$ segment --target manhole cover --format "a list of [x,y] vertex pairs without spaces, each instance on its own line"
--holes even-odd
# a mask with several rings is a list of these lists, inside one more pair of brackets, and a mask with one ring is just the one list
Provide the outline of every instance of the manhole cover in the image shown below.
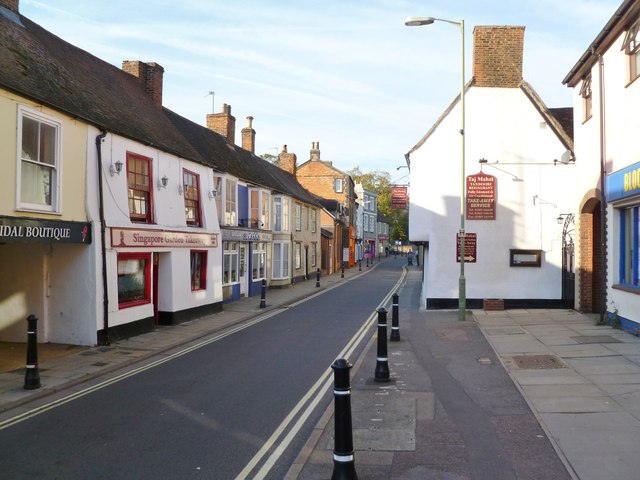
[[521,355],[512,357],[516,365],[520,369],[551,369],[564,368],[564,366],[558,358],[552,355]]
[[597,335],[593,336],[576,336],[570,337],[575,341],[580,344],[586,344],[609,343],[622,343],[621,341],[608,335]]

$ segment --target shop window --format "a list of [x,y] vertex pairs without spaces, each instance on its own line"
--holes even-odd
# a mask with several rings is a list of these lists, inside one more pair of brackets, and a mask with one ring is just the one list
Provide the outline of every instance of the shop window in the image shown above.
[[622,50],[624,50],[628,60],[629,83],[633,82],[640,74],[640,37],[639,33],[640,29],[640,21],[638,21],[628,30],[623,41]]
[[187,170],[183,170],[183,191],[185,206],[185,213],[187,226],[202,227],[201,212],[199,179],[199,175],[196,174]]
[[272,277],[275,279],[282,279],[290,277],[289,268],[289,250],[290,246],[289,242],[273,242],[272,267]]
[[128,201],[130,218],[132,222],[141,223],[153,223],[152,212],[152,204],[151,171],[151,158],[145,157],[127,152]]
[[252,253],[252,280],[260,280],[266,277],[266,244],[263,242],[254,243],[254,247]]
[[620,261],[619,284],[630,287],[640,287],[638,271],[640,263],[639,259],[640,255],[639,241],[640,237],[639,218],[639,213],[640,207],[633,207],[631,208],[620,209]]
[[54,118],[35,111],[28,110],[23,107],[18,108],[18,145],[20,145],[18,164],[19,208],[33,210],[55,212],[59,211],[59,182],[60,148],[62,124]]
[[125,308],[150,303],[150,291],[151,253],[120,253],[117,260],[118,264],[117,272],[118,278],[118,302],[120,308]]
[[190,263],[191,285],[191,291],[206,289],[206,279],[207,257],[207,251],[190,251]]
[[239,259],[238,252],[238,246],[237,242],[229,242],[225,241],[223,244],[223,285],[228,285],[239,282],[238,274],[238,263]]

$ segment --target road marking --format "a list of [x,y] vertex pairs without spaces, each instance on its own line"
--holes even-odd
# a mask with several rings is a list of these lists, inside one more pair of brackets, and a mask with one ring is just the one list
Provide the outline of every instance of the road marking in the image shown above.
[[[238,475],[235,480],[242,480],[248,478],[249,474],[256,468],[262,459],[275,445],[274,450],[253,479],[264,479],[308,419],[319,402],[332,385],[332,370],[329,366],[321,375],[317,381],[285,418],[257,453]],[[403,272],[395,285],[383,299],[375,310],[368,318],[340,353],[337,358],[345,358],[352,354],[355,349],[360,343],[377,318],[377,310],[390,302],[392,296],[406,277],[407,271],[403,268]],[[275,446],[276,440],[283,434],[298,413],[314,394],[316,396],[279,444]]]
[[274,316],[287,310],[283,308],[279,308],[269,312],[248,322],[238,325],[219,333],[204,341],[200,342],[168,356],[124,373],[110,379],[46,404],[0,422],[0,430],[7,428],[70,402],[125,379],[160,365],[224,338]]

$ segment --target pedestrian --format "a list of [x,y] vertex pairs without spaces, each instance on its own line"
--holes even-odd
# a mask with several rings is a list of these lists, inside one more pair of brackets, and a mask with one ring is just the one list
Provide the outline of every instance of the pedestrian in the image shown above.
[[408,265],[411,266],[413,265],[413,260],[414,254],[413,250],[409,250],[407,254],[408,261]]

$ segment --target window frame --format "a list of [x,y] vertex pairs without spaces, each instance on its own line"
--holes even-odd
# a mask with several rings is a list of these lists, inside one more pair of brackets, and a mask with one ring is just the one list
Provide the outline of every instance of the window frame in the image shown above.
[[[223,251],[222,274],[222,285],[227,286],[240,283],[239,256],[239,249],[238,242],[232,241],[223,241]],[[229,275],[228,279],[224,278],[228,271]],[[235,271],[235,281],[233,278],[233,273]],[[236,258],[234,263],[234,256]],[[235,269],[233,267],[235,262],[235,264]]]
[[273,196],[274,204],[274,209],[273,213],[274,217],[273,226],[273,232],[286,232],[290,231],[289,218],[289,211],[290,205],[289,198],[284,196]]
[[311,267],[316,267],[317,263],[317,243],[313,242],[310,245]]
[[295,230],[297,231],[301,231],[302,229],[302,206],[301,204],[296,202],[295,205]]
[[[251,258],[252,262],[251,267],[251,273],[252,281],[258,281],[267,278],[267,271],[266,242],[256,242],[252,244]],[[260,266],[263,270],[260,276]]]
[[640,223],[639,219],[640,215],[640,207],[636,205],[628,207],[619,208],[619,240],[620,252],[618,281],[617,285],[640,291],[639,271],[640,263]]
[[334,192],[337,193],[344,193],[344,179],[342,178],[334,178]]
[[[154,205],[153,184],[152,180],[153,176],[153,162],[152,158],[128,151],[126,154],[126,166],[128,197],[129,218],[132,223],[154,224]],[[146,192],[147,196],[146,202],[147,208],[147,213],[141,214],[132,212],[131,204],[137,200],[131,196],[132,191]],[[143,162],[147,163],[147,173],[146,175],[130,170],[131,160]],[[138,176],[142,175],[147,177],[147,185],[130,182],[130,175]]]
[[[117,290],[118,304],[118,309],[124,309],[151,303],[151,283],[152,279],[151,274],[151,266],[152,262],[151,258],[152,254],[149,252],[121,252],[117,254],[116,265],[116,273],[118,280]],[[131,259],[145,260],[146,262],[143,270],[144,280],[144,296],[135,300],[123,301],[120,298],[120,287],[119,283],[120,273],[120,261],[123,260],[133,260]]]
[[[207,282],[207,274],[208,250],[190,250],[190,268],[191,290],[194,291],[206,290]],[[198,257],[200,257],[199,265],[197,265],[197,270],[194,270],[194,258]],[[194,275],[199,272],[199,282],[196,287]]]
[[582,99],[583,112],[583,123],[589,120],[592,116],[593,103],[592,90],[592,77],[589,73],[582,81],[581,87],[579,92]]
[[314,208],[310,208],[310,213],[311,233],[316,233],[317,231],[317,210]]
[[229,178],[225,178],[225,206],[224,211],[225,225],[230,226],[238,226],[238,222],[237,187],[237,180]]
[[302,268],[302,244],[299,242],[295,242],[294,245],[294,269],[298,270],[298,269]]
[[[200,175],[187,169],[183,169],[183,194],[185,205],[185,219],[187,226],[196,227],[202,227],[202,205],[200,183]],[[187,177],[193,178],[195,181],[195,186],[187,184]],[[192,210],[195,218],[190,221],[189,216],[189,211]],[[190,193],[195,188],[195,199]]]
[[627,31],[623,40],[621,51],[622,49],[627,57],[628,73],[628,85],[634,82],[640,75],[640,20],[634,23]]
[[[62,121],[50,115],[29,108],[23,105],[18,105],[17,112],[16,166],[17,177],[16,188],[16,206],[18,210],[23,210],[56,213],[61,213],[62,147],[62,141],[63,125]],[[24,128],[24,118],[38,123],[38,158],[43,147],[41,136],[41,125],[45,125],[54,129],[54,145],[52,150],[53,160],[52,164],[44,162],[39,158],[35,159],[23,158]],[[49,203],[39,204],[22,200],[23,192],[23,162],[50,169],[49,192]]]
[[290,241],[273,241],[272,246],[272,267],[271,271],[272,279],[277,280],[284,280],[290,278],[291,272],[289,263]]

